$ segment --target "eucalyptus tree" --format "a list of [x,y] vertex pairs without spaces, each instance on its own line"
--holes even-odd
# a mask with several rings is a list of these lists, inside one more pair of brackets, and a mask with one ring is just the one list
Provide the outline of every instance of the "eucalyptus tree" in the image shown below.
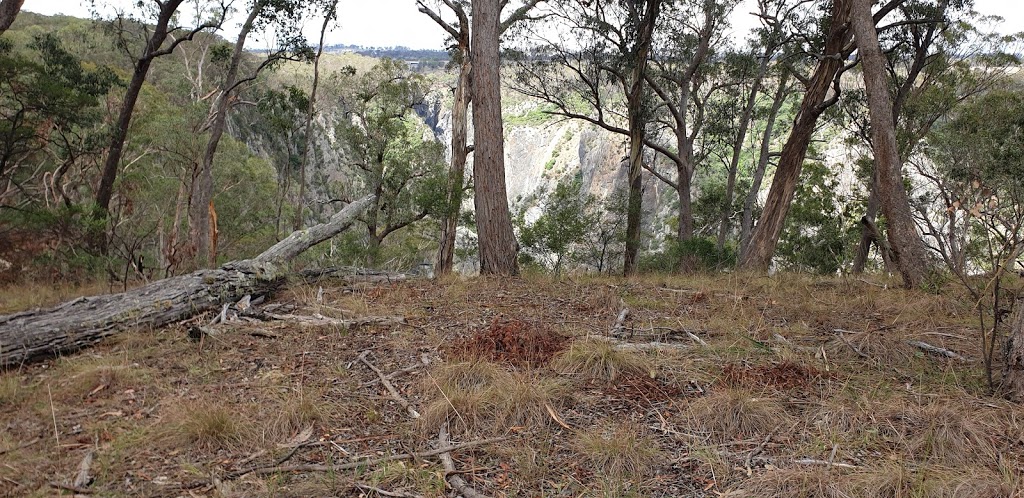
[[324,17],[321,27],[319,39],[316,52],[313,56],[313,78],[311,88],[309,104],[305,118],[305,125],[306,135],[300,164],[299,189],[293,226],[293,230],[299,230],[302,226],[304,221],[306,177],[315,135],[312,130],[320,81],[320,64],[324,49],[326,34],[329,26],[336,20],[338,0],[328,0],[323,13]]
[[[705,140],[710,117],[709,108],[719,92],[735,83],[725,70],[727,64],[723,62],[727,20],[737,1],[682,0],[665,6],[657,39],[656,50],[658,54],[645,77],[656,98],[654,119],[655,131],[644,138],[645,144],[670,160],[676,169],[674,177],[663,175],[653,167],[648,167],[649,171],[677,192],[678,200],[677,242],[682,243],[694,236],[694,218],[692,198],[693,180],[698,164],[703,163],[712,151],[710,140]],[[660,138],[664,129],[672,138],[671,145],[663,144]],[[685,262],[685,256],[679,263],[682,270]]]
[[[157,58],[172,54],[179,45],[191,40],[199,33],[219,29],[228,13],[228,4],[219,3],[211,7],[207,13],[207,19],[192,27],[178,26],[178,10],[185,0],[141,0],[136,4],[144,18],[137,18],[125,12],[121,12],[108,24],[114,33],[116,46],[133,59],[133,71],[125,92],[117,118],[113,125],[107,155],[103,164],[99,185],[96,191],[94,217],[101,220],[107,217],[132,117],[150,68]],[[96,241],[102,248],[106,241]]]
[[[435,269],[435,275],[443,275],[452,272],[457,228],[464,190],[465,172],[468,157],[474,148],[468,144],[468,123],[471,94],[470,90],[472,65],[471,48],[471,26],[472,8],[470,2],[465,0],[416,0],[419,11],[429,17],[450,36],[450,48],[453,63],[458,65],[458,74],[454,89],[454,99],[452,113],[451,163],[445,189],[446,207],[442,215],[438,254]],[[530,11],[546,0],[529,0],[516,7],[498,26],[499,37],[517,23],[530,19]],[[446,12],[455,17],[450,18]]]
[[[217,229],[214,222],[216,210],[212,202],[214,188],[213,181],[213,170],[216,153],[226,127],[231,105],[239,88],[255,80],[262,71],[283,60],[307,58],[310,50],[300,32],[304,2],[293,0],[251,0],[246,18],[242,24],[228,58],[227,70],[211,109],[207,128],[210,134],[199,169],[194,175],[189,213],[190,243],[196,254],[198,264],[213,267],[216,263],[216,251]],[[239,75],[245,53],[246,41],[253,30],[275,32],[278,48],[272,51],[247,75]]]
[[413,74],[404,62],[385,59],[363,74],[352,72],[344,76],[343,86],[351,90],[341,98],[347,117],[336,128],[336,137],[352,158],[355,166],[361,174],[362,190],[375,196],[365,214],[371,262],[379,246],[389,235],[426,217],[437,210],[441,200],[440,187],[444,173],[444,158],[442,146],[431,138],[425,140],[423,124],[414,117],[413,107],[422,102],[428,85],[424,75]]
[[[666,0],[570,0],[557,3],[551,10],[551,19],[562,27],[551,31],[560,39],[548,40],[538,49],[537,57],[520,65],[515,86],[518,91],[553,104],[552,114],[591,123],[604,129],[627,137],[629,148],[627,176],[628,182],[626,237],[623,271],[628,276],[636,273],[641,233],[644,148],[648,141],[648,126],[654,114],[654,105],[648,84],[648,68],[654,48],[656,27]],[[608,81],[618,89],[609,88]]]
[[[1005,69],[1016,60],[1011,54],[1019,41],[1018,37],[1005,37],[983,31],[984,19],[980,18],[963,2],[937,1],[913,1],[895,11],[899,18],[887,22],[888,29],[882,39],[887,83],[893,109],[892,116],[900,159],[905,163],[921,153],[924,138],[935,124],[965,100],[992,87],[1005,77]],[[854,272],[863,272],[872,242],[886,247],[874,222],[881,206],[876,186],[876,177],[873,173],[867,182],[869,192],[866,212],[862,221],[863,232],[853,268]],[[843,106],[854,135],[866,145],[872,146],[870,121],[863,92],[849,92]]]

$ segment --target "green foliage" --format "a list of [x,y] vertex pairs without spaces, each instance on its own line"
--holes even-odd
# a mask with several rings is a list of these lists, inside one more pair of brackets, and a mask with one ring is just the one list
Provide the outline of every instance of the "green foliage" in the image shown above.
[[89,127],[100,118],[99,100],[118,81],[112,70],[105,67],[87,70],[79,59],[67,51],[56,37],[48,35],[36,35],[24,50],[17,50],[7,39],[0,39],[0,178],[12,173],[20,163],[49,148],[60,157],[72,157],[83,152],[76,135],[84,127]]
[[803,179],[799,184],[780,240],[777,252],[785,267],[827,275],[839,272],[850,259],[850,252],[859,235],[854,208],[847,198],[839,193],[839,183],[834,172],[821,162],[807,162],[804,166]]
[[734,266],[737,259],[736,247],[728,243],[722,251],[718,250],[716,240],[709,237],[694,237],[681,242],[674,238],[665,241],[666,249],[642,255],[639,264],[640,271],[645,272],[671,273],[679,270],[680,261],[684,261],[688,271],[707,272],[720,271]]
[[570,255],[573,247],[582,243],[598,222],[598,215],[595,211],[593,197],[581,194],[581,180],[577,178],[559,180],[553,192],[541,191],[535,194],[541,214],[532,222],[526,222],[526,210],[521,210],[516,217],[515,223],[519,230],[519,239],[526,258],[538,261],[546,261],[553,257],[550,266],[556,275],[560,273],[563,262]]
[[362,186],[348,189],[353,196],[375,193],[379,200],[366,216],[369,233],[377,245],[391,234],[429,215],[446,210],[444,195],[446,177],[443,145],[433,139],[426,127],[412,112],[414,106],[422,102],[428,84],[424,75],[414,74],[404,62],[385,59],[365,73],[352,72],[341,76],[343,86],[350,90],[342,97],[347,117],[336,127],[335,134],[353,160],[362,177]]

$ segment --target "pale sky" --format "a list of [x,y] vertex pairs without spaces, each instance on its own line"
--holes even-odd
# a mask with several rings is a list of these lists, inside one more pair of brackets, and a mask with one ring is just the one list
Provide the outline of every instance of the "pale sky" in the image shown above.
[[[428,18],[417,10],[415,0],[340,0],[338,23],[331,28],[326,38],[327,44],[352,44],[381,47],[401,45],[414,48],[444,49],[444,32]],[[1006,20],[999,30],[1005,33],[1024,31],[1024,10],[1020,5],[1020,0],[975,0],[975,9],[982,14],[1001,16]],[[47,15],[62,14],[86,18],[91,16],[90,0],[26,0],[23,9],[29,11]],[[754,10],[755,0],[745,0],[737,9],[733,21],[734,29],[737,33],[744,32],[758,22],[748,13]],[[95,0],[102,13],[109,13],[111,5],[124,7],[133,5],[135,0]],[[319,37],[320,20],[311,20],[304,29],[308,39],[314,44]],[[240,19],[228,23],[223,35],[230,38],[236,32]],[[239,5],[249,2],[234,0]]]

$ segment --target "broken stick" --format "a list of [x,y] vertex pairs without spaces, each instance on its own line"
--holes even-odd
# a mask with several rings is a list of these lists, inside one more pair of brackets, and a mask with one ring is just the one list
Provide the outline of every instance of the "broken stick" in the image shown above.
[[389,381],[384,373],[366,359],[366,355],[370,354],[368,350],[363,352],[358,356],[358,360],[364,364],[378,375],[381,382],[389,392],[394,399],[403,407],[407,410],[411,417],[415,419],[420,418],[420,415],[405,398],[401,396],[393,384]]
[[[463,479],[454,473],[457,472],[452,458],[449,452],[445,452],[438,455],[445,469],[446,479],[456,493],[466,498],[486,498],[486,496],[478,492]],[[447,424],[443,424],[439,430],[438,443],[440,447],[450,447]]]

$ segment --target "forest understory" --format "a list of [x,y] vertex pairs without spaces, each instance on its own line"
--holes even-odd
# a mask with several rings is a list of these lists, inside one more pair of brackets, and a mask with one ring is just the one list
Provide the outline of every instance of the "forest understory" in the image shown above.
[[[1006,497],[1024,493],[1024,409],[987,391],[976,314],[966,295],[903,290],[897,281],[881,277],[827,278],[781,274],[770,277],[726,273],[712,277],[650,276],[627,280],[600,277],[412,280],[369,283],[296,282],[266,300],[156,330],[131,330],[83,352],[7,371],[0,378],[0,491],[5,496],[97,495],[106,496],[698,496]],[[935,346],[960,358],[923,351],[920,343]],[[8,287],[2,301],[26,290]]]

